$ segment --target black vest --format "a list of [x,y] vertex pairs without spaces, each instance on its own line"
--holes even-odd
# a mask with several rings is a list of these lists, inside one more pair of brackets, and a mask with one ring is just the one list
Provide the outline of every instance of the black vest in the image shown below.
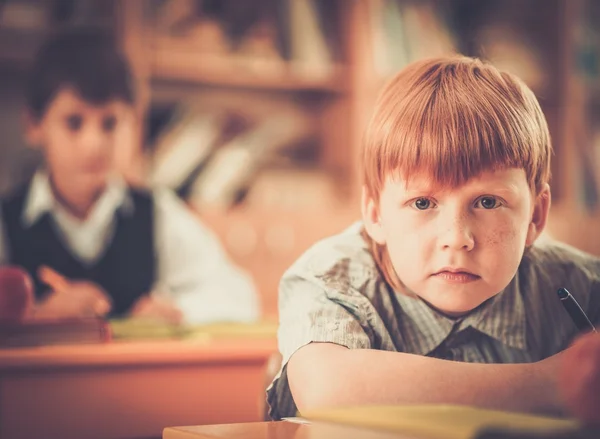
[[153,200],[150,194],[131,189],[129,193],[133,201],[134,211],[125,213],[120,208],[116,212],[116,226],[112,240],[98,260],[91,265],[83,263],[75,257],[65,245],[58,228],[51,214],[45,213],[30,227],[24,227],[22,220],[23,209],[30,185],[25,186],[4,200],[1,207],[8,247],[9,264],[23,266],[32,276],[35,283],[35,295],[39,300],[49,289],[37,279],[37,270],[42,265],[46,265],[70,279],[88,280],[101,286],[110,296],[113,302],[113,307],[109,317],[118,317],[126,313],[137,299],[150,291],[155,281],[155,256],[153,235],[154,229]]

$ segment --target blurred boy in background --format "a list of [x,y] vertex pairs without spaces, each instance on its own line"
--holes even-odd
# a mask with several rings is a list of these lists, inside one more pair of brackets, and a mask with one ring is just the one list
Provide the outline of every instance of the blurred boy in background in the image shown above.
[[172,194],[165,190],[145,191],[131,187],[115,169],[115,153],[121,145],[121,133],[135,122],[134,83],[127,62],[109,36],[98,30],[72,29],[56,36],[43,45],[35,58],[27,91],[27,140],[33,146],[42,150],[45,162],[29,182],[4,199],[0,206],[0,264],[22,265],[34,278],[36,301],[34,318],[61,318],[91,316],[124,317],[145,317],[169,322],[204,323],[216,321],[252,321],[258,317],[258,304],[253,284],[248,276],[230,263],[214,235]]

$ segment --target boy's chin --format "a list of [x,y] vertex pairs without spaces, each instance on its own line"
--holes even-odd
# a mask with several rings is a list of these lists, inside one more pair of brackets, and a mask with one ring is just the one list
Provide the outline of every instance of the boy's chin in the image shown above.
[[84,173],[80,174],[75,178],[73,179],[73,183],[78,185],[79,189],[83,192],[95,192],[104,190],[108,181],[109,176],[109,172],[98,172],[94,173]]
[[451,317],[460,317],[470,313],[479,307],[488,300],[497,294],[482,295],[465,292],[444,292],[429,294],[420,297],[434,309],[442,314]]

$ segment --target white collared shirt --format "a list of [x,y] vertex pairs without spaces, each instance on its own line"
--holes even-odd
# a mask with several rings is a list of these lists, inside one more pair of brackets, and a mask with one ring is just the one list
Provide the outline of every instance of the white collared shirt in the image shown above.
[[[167,294],[182,312],[187,323],[199,324],[220,321],[252,321],[258,318],[258,301],[253,282],[249,276],[229,261],[216,236],[194,216],[174,194],[165,189],[152,191],[154,202],[154,237],[157,265],[157,279],[152,294]],[[65,245],[82,263],[91,265],[98,261],[110,243],[115,232],[116,222],[115,212],[120,209],[126,213],[135,208],[124,179],[117,176],[111,178],[105,191],[94,205],[88,217],[83,221],[74,217],[55,199],[46,172],[38,171],[32,180],[23,211],[22,220],[25,227],[32,226],[46,211],[52,215]],[[0,215],[0,265],[9,263],[10,257]]]

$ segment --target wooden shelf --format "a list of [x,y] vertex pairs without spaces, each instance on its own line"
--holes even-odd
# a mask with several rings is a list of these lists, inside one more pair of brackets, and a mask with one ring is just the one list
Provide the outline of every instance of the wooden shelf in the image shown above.
[[197,54],[190,50],[175,49],[164,47],[156,47],[153,51],[150,61],[150,70],[152,79],[161,80],[181,81],[210,86],[287,91],[310,91],[326,93],[344,93],[348,90],[347,71],[342,65],[334,65],[327,70],[315,69],[305,69],[303,66],[276,60],[255,60],[241,56],[226,56],[206,54]]
[[13,67],[23,67],[28,65],[32,60],[36,49],[42,43],[49,32],[51,28],[31,29],[24,29],[5,27],[0,29],[0,62],[11,65]]

